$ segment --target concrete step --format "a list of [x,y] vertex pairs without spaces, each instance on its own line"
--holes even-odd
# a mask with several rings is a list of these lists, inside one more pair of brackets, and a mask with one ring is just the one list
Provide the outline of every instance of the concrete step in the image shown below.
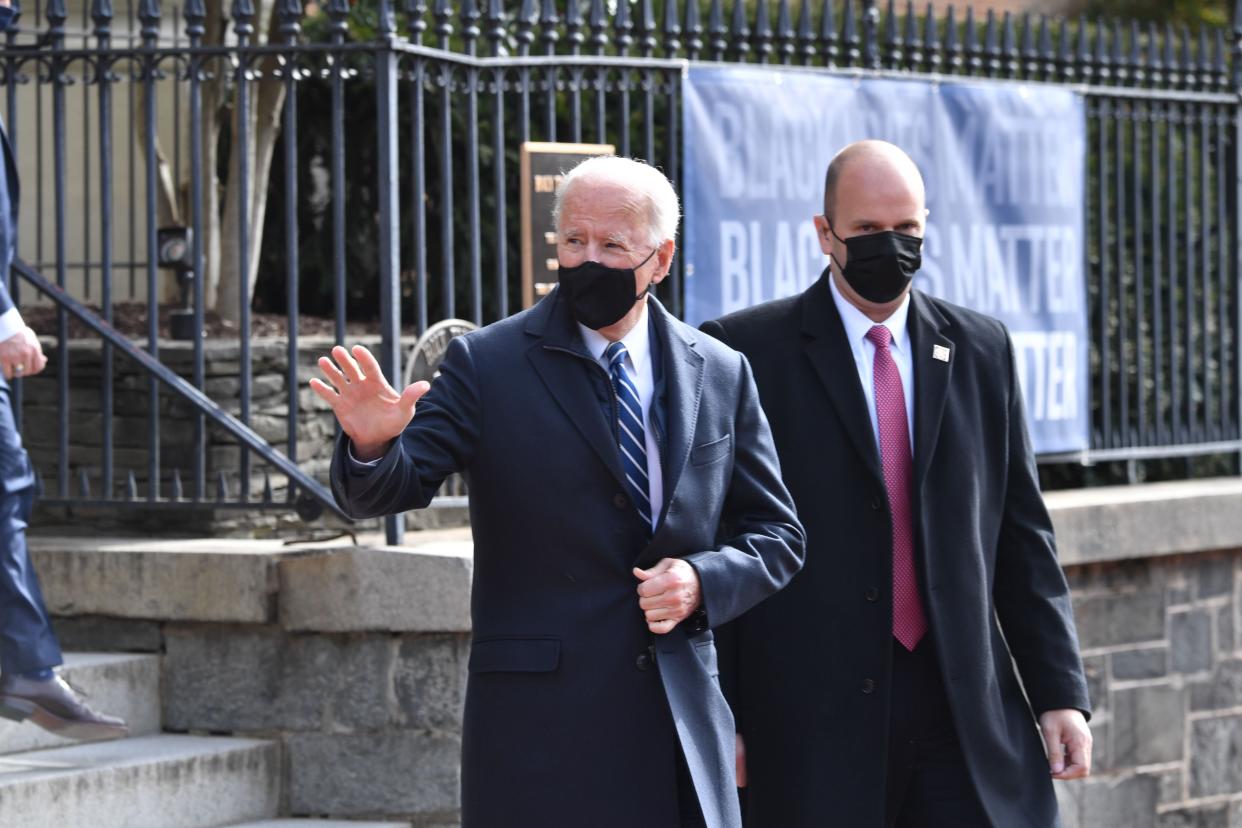
[[0,810],[4,825],[67,828],[206,828],[274,817],[278,810],[281,772],[278,746],[270,741],[178,735],[156,735],[28,752],[0,757]]
[[[95,710],[123,718],[129,726],[131,736],[142,736],[158,733],[160,729],[159,657],[152,655],[89,653],[67,653],[61,673],[68,681],[87,695],[87,703]],[[49,733],[28,722],[17,723],[0,718],[0,755],[74,744],[74,742]]]
[[286,818],[234,825],[228,828],[411,828],[411,822],[382,822]]

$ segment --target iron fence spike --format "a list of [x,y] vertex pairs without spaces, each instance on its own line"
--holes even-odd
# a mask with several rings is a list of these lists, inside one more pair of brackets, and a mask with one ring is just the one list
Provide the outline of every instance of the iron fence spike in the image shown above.
[[854,2],[845,2],[842,27],[842,40],[846,48],[844,66],[857,66],[861,58],[860,37],[854,11]]
[[1152,86],[1157,87],[1161,86],[1164,78],[1163,73],[1164,64],[1161,58],[1161,53],[1158,28],[1154,22],[1150,22],[1148,26],[1147,41],[1147,50],[1148,78]]
[[947,8],[945,21],[943,48],[950,73],[956,74],[961,72],[964,64],[962,44],[958,34],[958,28],[955,17],[957,12],[952,4]]
[[[91,17],[95,24],[94,35],[100,38],[110,37],[111,32],[111,25],[114,15],[113,0],[91,0]],[[189,3],[187,2],[185,13],[188,20],[190,14]],[[202,0],[193,0],[201,5]]]
[[776,27],[777,50],[783,63],[790,63],[796,49],[794,42],[796,33],[793,27],[792,18],[788,0],[778,0]]
[[838,35],[835,17],[835,0],[823,0],[820,24],[820,38],[822,42],[826,66],[835,66],[839,56]]
[[708,22],[708,32],[710,39],[711,55],[713,60],[723,60],[728,47],[728,29],[725,22],[725,15],[722,0],[711,0],[709,7]]
[[750,31],[747,19],[745,0],[734,0],[732,12],[731,32],[733,50],[738,61],[742,62],[749,51],[749,41]]
[[772,39],[773,33],[770,23],[769,0],[756,0],[756,14],[753,35],[757,52],[761,61],[766,63],[772,51]]
[[921,66],[923,59],[923,46],[920,35],[918,18],[914,6],[914,0],[907,0],[907,4],[905,16],[905,30],[904,37],[906,52],[906,60],[907,68],[911,71],[917,71]]
[[1003,16],[1001,26],[1002,36],[1003,71],[1006,77],[1017,77],[1020,67],[1020,54],[1013,13],[1006,11]]
[[943,61],[937,16],[932,2],[928,2],[924,22],[923,47],[930,70],[935,72]]
[[983,58],[979,45],[979,36],[977,22],[975,18],[973,5],[967,7],[965,23],[964,47],[965,51],[967,73],[973,75],[979,73],[984,65]]

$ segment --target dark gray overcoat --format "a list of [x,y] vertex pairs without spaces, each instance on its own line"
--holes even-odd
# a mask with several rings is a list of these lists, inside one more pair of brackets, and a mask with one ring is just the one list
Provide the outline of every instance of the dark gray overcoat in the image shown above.
[[[884,821],[892,633],[892,535],[881,463],[858,371],[825,275],[802,294],[735,313],[703,327],[748,356],[773,430],[786,482],[794,496],[809,539],[805,567],[791,586],[721,632],[723,675],[747,747],[750,786],[747,792],[747,828],[882,828]],[[918,576],[969,777],[996,828],[1049,828],[1057,823],[1056,802],[1035,714],[1058,708],[1090,709],[1066,581],[1056,558],[1051,523],[1040,492],[1009,335],[997,320],[913,291],[907,323],[914,360],[914,500]]]
[[782,587],[800,568],[804,543],[746,359],[719,342],[674,319],[653,299],[649,314],[657,366],[653,414],[663,462],[665,504],[653,536],[627,496],[619,460],[610,382],[604,369],[586,352],[574,320],[555,291],[532,308],[451,342],[439,375],[403,434],[374,469],[360,470],[338,445],[331,474],[335,495],[348,514],[363,518],[426,506],[449,473],[467,474],[474,541],[473,635],[463,733],[462,804],[463,828],[672,828],[679,825],[678,751],[683,754],[704,819],[710,828],[740,827],[734,780],[734,722],[719,688],[713,635],[686,622],[667,635],[651,636],[639,608],[632,566],[648,567],[665,557],[684,557],[700,575],[707,625],[727,622]]

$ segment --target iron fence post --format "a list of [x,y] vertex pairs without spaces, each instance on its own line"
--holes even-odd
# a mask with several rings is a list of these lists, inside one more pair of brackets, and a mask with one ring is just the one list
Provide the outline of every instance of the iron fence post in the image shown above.
[[[1235,393],[1234,430],[1242,430],[1242,335],[1242,277],[1242,0],[1235,0],[1232,17],[1232,89],[1240,98],[1234,106],[1233,121],[1233,216],[1234,222],[1231,266],[1235,332],[1233,354],[1235,374]],[[1242,475],[1242,452],[1238,453],[1238,471]]]
[[[64,26],[67,14],[64,0],[50,0],[46,13],[49,26],[49,35],[53,53],[50,71],[53,99],[54,226],[54,249],[57,286],[63,289],[67,286],[66,234],[66,151],[65,86],[66,80],[62,53],[64,46]],[[68,318],[64,309],[58,309],[57,318],[58,350],[57,357],[59,447],[60,452],[57,463],[57,488],[60,497],[68,497],[70,480],[68,435],[70,423],[70,404],[68,336]]]
[[[377,182],[379,201],[379,256],[381,352],[379,360],[382,370],[395,386],[401,388],[400,321],[400,300],[399,189],[397,164],[398,110],[397,54],[393,48],[395,37],[395,19],[392,0],[379,0],[379,41],[375,55],[376,99],[378,145]],[[404,536],[404,523],[402,515],[390,515],[383,520],[387,545],[400,545]]]

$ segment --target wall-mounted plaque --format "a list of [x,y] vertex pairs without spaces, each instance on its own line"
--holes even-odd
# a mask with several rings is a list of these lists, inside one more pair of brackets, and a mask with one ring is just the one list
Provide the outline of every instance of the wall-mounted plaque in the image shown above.
[[522,261],[522,300],[524,308],[528,308],[550,291],[557,283],[556,238],[552,210],[556,189],[563,175],[587,157],[615,154],[613,145],[570,143],[524,142],[520,148]]

